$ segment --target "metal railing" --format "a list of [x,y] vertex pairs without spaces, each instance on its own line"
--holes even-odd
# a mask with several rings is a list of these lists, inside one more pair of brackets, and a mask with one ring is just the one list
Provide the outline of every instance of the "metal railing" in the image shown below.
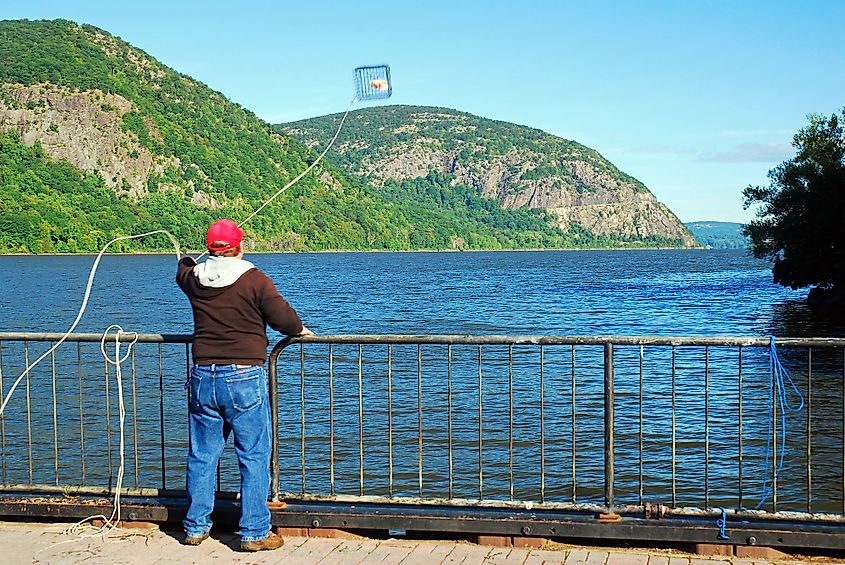
[[276,498],[483,505],[592,510],[611,513],[658,502],[690,515],[725,507],[756,514],[838,520],[845,515],[845,394],[845,339],[777,339],[777,348],[806,404],[801,412],[781,412],[770,370],[769,338],[594,336],[415,336],[349,335],[287,340],[277,345],[270,357],[277,436],[274,447],[272,492]]
[[[275,499],[374,501],[425,504],[620,511],[657,502],[689,515],[722,507],[754,510],[766,485],[771,487],[757,514],[831,520],[845,519],[845,339],[777,339],[778,351],[806,401],[802,412],[785,414],[771,393],[769,339],[741,338],[594,336],[418,336],[342,335],[287,339],[275,346],[270,357],[274,436],[271,491]],[[26,378],[0,418],[0,490],[29,492],[52,491],[103,493],[113,489],[117,462],[118,429],[114,373],[99,355],[100,334],[75,334]],[[127,413],[125,431],[127,492],[150,495],[179,492],[183,486],[187,433],[184,385],[190,362],[190,336],[142,334],[125,366],[123,382]],[[0,333],[0,389],[3,393],[36,355],[60,338],[60,334]],[[228,449],[217,480],[220,491],[237,491],[238,477],[233,453]]]
[[[54,351],[22,380],[0,418],[0,481],[4,490],[27,491],[61,491],[65,493],[109,493],[114,489],[119,461],[120,424],[114,367],[105,361],[100,350],[102,334],[71,334],[61,347]],[[124,435],[125,445],[125,486],[130,493],[155,494],[184,486],[184,459],[187,446],[185,404],[182,392],[190,363],[190,335],[138,334],[136,343],[122,369],[126,415]],[[28,365],[60,339],[63,334],[39,333],[0,333],[0,392],[3,398]],[[131,342],[135,333],[121,338],[122,342]]]

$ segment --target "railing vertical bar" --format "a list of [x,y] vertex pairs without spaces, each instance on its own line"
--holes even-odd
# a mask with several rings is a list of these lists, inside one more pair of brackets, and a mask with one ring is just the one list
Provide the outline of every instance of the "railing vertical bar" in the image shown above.
[[[453,448],[452,425],[452,412],[453,408],[452,403],[453,399],[452,392],[452,345],[448,343],[447,350],[447,403],[448,419],[447,423],[448,431],[448,481],[449,499],[453,499]],[[845,449],[842,456],[845,457]],[[842,447],[845,448],[845,443]]]
[[109,382],[110,378],[110,374],[108,361],[104,361],[105,396],[106,410],[106,433],[107,443],[108,465],[108,485],[111,489],[113,482],[112,455],[111,428],[110,395],[110,386]]
[[166,474],[166,446],[165,423],[164,398],[163,351],[163,346],[160,342],[158,345],[158,367],[159,389],[159,434],[161,461],[161,489],[167,489]]
[[185,343],[185,361],[186,375],[185,388],[187,389],[186,400],[186,415],[188,419],[186,423],[188,445],[190,446],[191,439],[190,424],[190,394],[191,372],[192,363],[191,356],[191,343]]
[[335,440],[334,431],[334,381],[333,344],[329,344],[329,413],[330,435],[330,493],[333,497],[335,493],[335,449],[334,444]]
[[676,474],[677,436],[676,435],[677,431],[676,424],[676,379],[677,375],[676,352],[676,348],[673,344],[671,347],[672,358],[671,365],[671,484],[672,496],[671,498],[673,507],[677,505]]
[[705,405],[704,415],[705,423],[705,462],[704,494],[705,508],[710,509],[709,496],[709,476],[710,446],[709,437],[710,433],[709,426],[709,407],[710,395],[709,382],[710,378],[709,361],[709,347],[705,345],[705,381],[704,385]]
[[773,479],[772,486],[772,496],[773,512],[777,512],[777,485],[778,477],[777,470],[778,450],[777,439],[778,435],[777,430],[777,403],[778,405],[776,385],[774,374],[774,359],[770,357],[771,376],[771,380],[770,384],[772,392],[772,444],[773,448],[772,467],[772,475]]
[[[31,409],[30,380],[30,373],[27,373],[26,380],[26,400],[27,422],[28,454],[28,461],[29,483],[33,484],[33,463],[32,440]],[[29,343],[27,340],[24,344],[25,360],[25,367],[29,367]]]
[[807,399],[806,430],[807,435],[806,456],[807,495],[807,512],[812,514],[812,431],[811,426],[813,405],[812,400],[812,386],[813,366],[812,357],[813,352],[812,348],[808,348]]
[[843,454],[842,467],[842,471],[840,475],[842,479],[842,491],[843,495],[842,500],[842,514],[845,514],[845,348],[843,348],[842,363],[843,370],[842,371],[842,381],[843,385],[842,390],[842,417],[841,421],[842,425],[842,429],[840,436],[842,439],[842,450]]
[[417,344],[417,398],[418,420],[418,474],[419,496],[421,499],[423,496],[423,439],[422,416],[422,349],[421,344]]
[[82,365],[81,342],[77,342],[77,371],[79,394],[80,435],[81,474],[81,484],[85,484],[86,468],[86,454],[84,436],[85,426],[84,419],[83,396],[83,376]]
[[571,441],[571,459],[572,481],[571,499],[573,504],[576,503],[577,490],[576,467],[576,457],[577,453],[576,444],[576,435],[577,431],[576,418],[576,349],[574,344],[571,347]]
[[639,442],[639,505],[643,504],[643,447],[643,430],[644,408],[643,404],[644,356],[644,348],[642,344],[639,347],[639,428],[638,432]]
[[478,435],[478,478],[479,500],[483,500],[483,391],[482,346],[478,344]]
[[364,439],[363,416],[363,349],[362,344],[358,343],[358,413],[359,435],[359,496],[364,496]]
[[300,397],[301,427],[300,431],[301,439],[300,443],[301,469],[301,489],[303,494],[307,492],[306,471],[306,417],[305,394],[305,362],[304,345],[300,342]]
[[514,485],[513,462],[513,419],[514,415],[513,390],[513,344],[508,344],[508,404],[509,408],[508,423],[509,434],[508,449],[509,481],[509,492],[510,500],[514,501]]
[[739,345],[738,374],[738,500],[737,507],[742,509],[743,505],[743,347]]
[[389,483],[389,496],[393,498],[393,438],[392,415],[392,345],[388,343],[388,356],[387,361],[388,367],[388,374],[387,379],[388,383],[388,441]]
[[[59,464],[58,441],[57,403],[56,378],[56,362],[55,349],[51,353],[51,373],[52,395],[53,423],[53,437],[54,443],[53,447],[54,457],[54,481],[57,486],[59,483]],[[50,342],[51,350],[54,344]]]
[[270,430],[271,451],[270,464],[270,498],[272,502],[280,502],[280,480],[279,425],[278,362],[279,354],[274,354],[270,356],[268,370],[268,398],[270,410],[271,429]]
[[613,514],[614,496],[615,454],[614,449],[614,373],[613,344],[607,341],[604,345],[604,492],[605,504],[608,514]]
[[[0,415],[0,452],[2,455],[0,459],[2,462],[2,479],[4,484],[7,484],[6,467],[5,417],[5,412]],[[5,400],[5,391],[3,377],[3,353],[2,342],[0,342],[0,401]]]
[[133,447],[135,462],[134,468],[135,476],[135,487],[138,487],[139,483],[139,465],[138,442],[138,428],[137,405],[137,382],[136,359],[136,348],[131,348],[131,365],[132,387],[133,415]]
[[544,357],[544,346],[540,344],[540,374],[539,378],[540,410],[540,497],[541,503],[545,503],[545,396],[544,392],[545,384],[544,365],[545,361]]

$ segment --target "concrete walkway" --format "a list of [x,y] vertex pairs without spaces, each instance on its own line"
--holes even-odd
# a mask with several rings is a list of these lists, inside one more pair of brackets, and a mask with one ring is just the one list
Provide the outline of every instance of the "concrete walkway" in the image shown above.
[[[12,565],[34,563],[104,565],[121,564],[218,563],[320,565],[343,564],[462,565],[544,565],[717,565],[730,563],[734,565],[752,565],[774,563],[808,565],[808,561],[786,560],[772,561],[719,557],[705,558],[668,550],[618,550],[579,548],[557,544],[545,549],[497,548],[453,541],[376,540],[365,538],[341,539],[288,537],[284,546],[278,550],[247,554],[238,550],[239,538],[233,533],[214,534],[198,547],[183,546],[181,532],[137,529],[116,531],[107,535],[82,539],[62,532],[69,524],[0,522],[0,563]],[[843,563],[843,561],[813,559],[812,563]]]

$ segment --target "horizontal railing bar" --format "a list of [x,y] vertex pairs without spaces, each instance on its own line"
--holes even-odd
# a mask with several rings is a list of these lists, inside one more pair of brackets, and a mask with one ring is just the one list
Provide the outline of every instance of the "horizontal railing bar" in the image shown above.
[[[770,338],[754,337],[660,336],[631,336],[599,335],[595,336],[531,335],[410,335],[349,334],[347,335],[318,335],[303,337],[296,337],[283,341],[286,345],[297,343],[368,344],[436,344],[531,345],[602,345],[609,343],[616,345],[716,346],[739,347],[768,347],[771,342]],[[845,347],[845,338],[804,338],[783,337],[774,339],[777,346]]]
[[[19,493],[34,494],[61,494],[66,500],[79,496],[112,496],[116,494],[116,489],[107,487],[100,487],[84,485],[74,485],[60,486],[44,484],[11,484],[7,485],[0,485],[0,498],[5,494]],[[160,498],[185,498],[187,494],[185,489],[163,489],[148,487],[129,487],[120,489],[121,496]],[[217,490],[214,496],[219,499],[238,499],[240,495],[237,491],[227,491]]]
[[[120,342],[130,342],[134,341],[146,343],[192,343],[193,337],[189,334],[148,334],[142,333],[136,334],[129,332],[120,335]],[[15,332],[0,332],[0,341],[25,341],[44,342],[60,340],[65,334],[59,333]],[[77,333],[68,335],[65,340],[69,342],[100,342],[103,338],[103,334],[89,333]],[[114,341],[114,334],[109,336],[109,341]]]
[[[424,498],[397,496],[389,497],[373,495],[328,495],[281,492],[281,499],[290,503],[299,502],[326,502],[425,506],[470,507],[520,509],[543,511],[550,510],[584,512],[599,514],[607,512],[607,507],[603,505],[587,503],[551,502],[533,502],[501,500],[502,499]],[[725,509],[726,516],[733,520],[768,520],[787,521],[798,520],[816,523],[845,523],[845,516],[837,514],[788,511],[771,512],[762,510],[737,509]],[[691,517],[722,517],[722,508],[707,509],[694,507],[682,507],[672,508],[664,507],[662,516]],[[645,515],[645,506],[624,504],[613,506],[613,510],[622,515]]]
[[[299,343],[348,344],[424,344],[557,345],[602,345],[609,343],[616,345],[636,345],[695,346],[761,347],[770,346],[770,338],[743,336],[722,337],[694,336],[642,336],[608,335],[587,336],[571,335],[440,335],[347,334],[343,335],[319,335],[286,339],[286,344]],[[782,337],[774,339],[777,346],[815,347],[845,347],[845,338],[807,338]],[[56,341],[64,337],[63,333],[13,332],[0,332],[0,341]],[[190,343],[194,338],[189,334],[156,334],[138,333],[136,341],[147,343]],[[102,340],[102,333],[77,333],[68,335],[65,341],[78,342],[98,342]],[[129,333],[121,336],[121,341],[127,342],[135,340],[135,334]]]
[[[282,492],[281,499],[290,502],[327,502],[374,503],[400,505],[466,507],[553,510],[602,513],[607,508],[598,504],[557,502],[533,503],[488,499],[483,500],[455,498],[451,499],[431,498],[340,495],[335,496]],[[787,521],[798,520],[815,523],[845,523],[845,516],[836,514],[781,511],[776,513],[760,510],[743,510],[725,509],[726,515],[733,520],[768,520]],[[61,494],[67,501],[76,496],[113,496],[116,489],[87,486],[62,487],[53,485],[29,484],[0,486],[0,498],[5,494]],[[121,496],[159,498],[183,498],[187,495],[184,489],[133,488],[122,488]],[[692,517],[721,517],[722,509],[706,509],[691,507],[665,508],[663,516]],[[614,510],[623,515],[639,515],[644,513],[645,508],[641,505],[615,505]],[[221,500],[236,500],[240,494],[232,491],[218,491],[215,496]]]

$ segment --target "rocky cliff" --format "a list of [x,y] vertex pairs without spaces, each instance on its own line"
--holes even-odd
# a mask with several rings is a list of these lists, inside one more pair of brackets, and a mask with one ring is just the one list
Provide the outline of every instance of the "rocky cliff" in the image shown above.
[[[632,241],[659,238],[688,247],[696,245],[695,239],[678,218],[639,181],[623,173],[593,149],[531,128],[486,119],[448,109],[410,106],[389,106],[352,112],[333,159],[349,172],[377,186],[389,181],[421,178],[433,171],[449,176],[452,183],[473,186],[482,196],[496,200],[505,209],[533,208],[551,211],[565,231],[575,225],[597,235]],[[340,114],[280,125],[281,130],[318,151],[327,141],[339,121]]]
[[[17,131],[24,143],[31,145],[38,142],[47,154],[56,159],[65,161],[82,171],[94,173],[119,195],[137,200],[148,193],[148,179],[151,174],[162,174],[169,167],[177,167],[181,164],[177,158],[154,155],[140,143],[137,135],[123,127],[122,118],[134,107],[131,102],[119,94],[105,93],[99,90],[80,91],[47,83],[33,85],[9,84],[0,85],[0,125]],[[161,142],[161,136],[151,119],[147,118],[145,124],[152,137]]]

